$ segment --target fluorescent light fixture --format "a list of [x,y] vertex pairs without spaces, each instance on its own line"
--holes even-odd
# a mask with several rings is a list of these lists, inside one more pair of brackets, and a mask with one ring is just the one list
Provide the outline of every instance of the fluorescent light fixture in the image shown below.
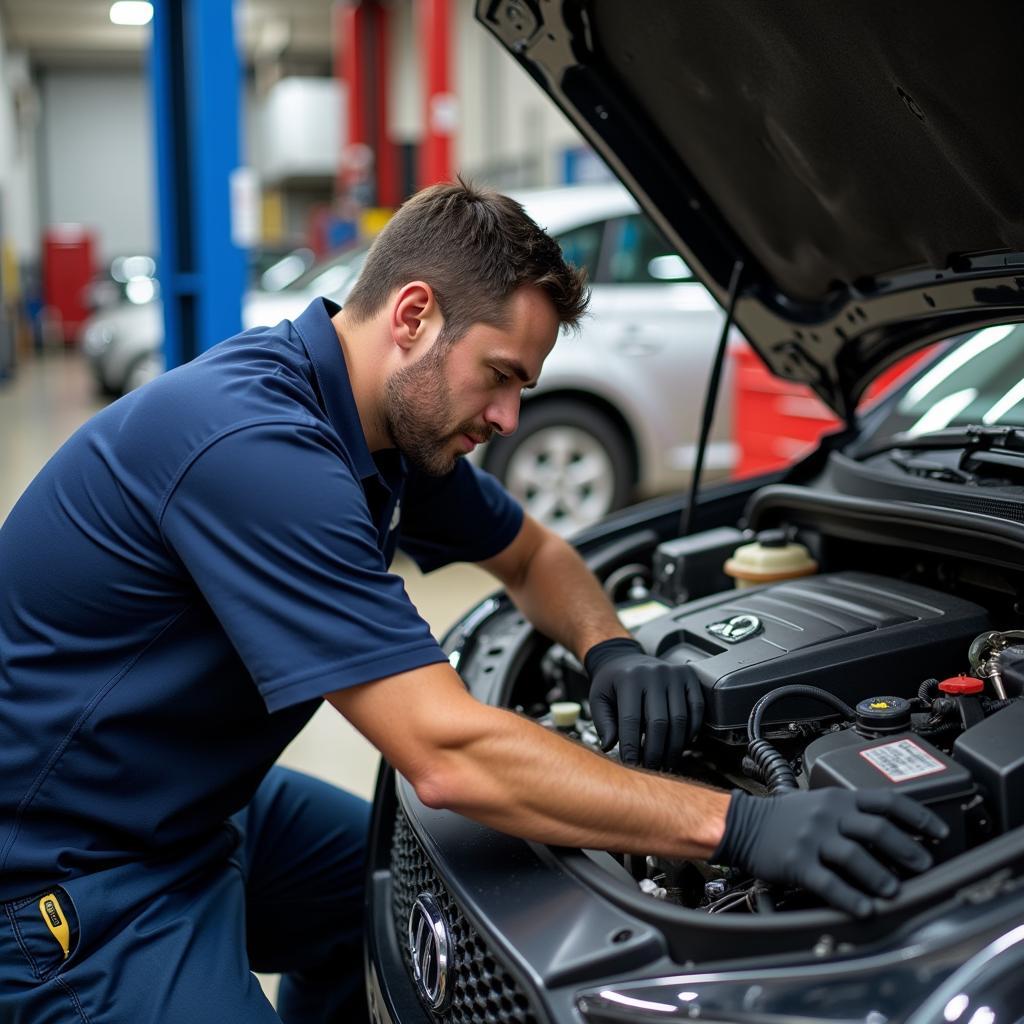
[[155,298],[156,292],[156,287],[153,279],[145,277],[137,277],[128,281],[125,288],[126,296],[131,303],[139,305],[147,304]]
[[111,22],[117,25],[132,26],[144,26],[152,20],[153,14],[153,4],[147,0],[116,0],[110,7],[109,15]]
[[979,391],[975,388],[967,388],[945,396],[928,409],[906,432],[910,436],[916,436],[945,428],[977,398]]
[[899,406],[901,411],[908,411],[927,396],[948,377],[982,352],[1001,341],[1013,332],[1015,328],[1014,324],[992,326],[979,331],[942,360],[918,380],[909,390]]

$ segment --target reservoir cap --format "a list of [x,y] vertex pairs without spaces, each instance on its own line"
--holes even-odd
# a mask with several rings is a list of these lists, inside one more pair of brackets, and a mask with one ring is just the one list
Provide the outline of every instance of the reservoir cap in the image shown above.
[[885,734],[905,731],[910,728],[911,714],[911,705],[907,700],[894,696],[879,696],[863,700],[856,705],[856,730],[864,736],[875,737]]

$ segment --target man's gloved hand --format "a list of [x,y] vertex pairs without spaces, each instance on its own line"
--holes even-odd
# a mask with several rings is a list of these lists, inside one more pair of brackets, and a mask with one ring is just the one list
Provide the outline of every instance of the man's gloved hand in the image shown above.
[[584,660],[586,670],[591,679],[589,698],[592,717],[604,750],[609,751],[618,740],[622,763],[636,765],[641,761],[641,732],[643,736],[643,765],[648,768],[671,767],[696,734],[702,724],[704,703],[701,685],[689,665],[668,663],[645,654],[638,641],[627,638],[614,638],[595,645],[587,653]]
[[760,879],[810,890],[835,907],[859,918],[872,914],[871,896],[894,898],[900,883],[885,862],[919,873],[932,865],[932,857],[910,834],[942,839],[948,832],[947,826],[924,806],[903,795],[876,789],[853,791],[837,788],[824,788],[811,791],[795,791],[772,797],[754,797],[736,789],[729,805],[724,836],[709,861],[741,867]]

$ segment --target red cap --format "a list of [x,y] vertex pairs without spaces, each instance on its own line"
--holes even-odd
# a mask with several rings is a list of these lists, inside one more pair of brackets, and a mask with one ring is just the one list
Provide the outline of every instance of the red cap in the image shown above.
[[943,680],[938,685],[938,689],[944,693],[954,695],[961,695],[982,693],[985,683],[980,679],[969,676],[960,675]]

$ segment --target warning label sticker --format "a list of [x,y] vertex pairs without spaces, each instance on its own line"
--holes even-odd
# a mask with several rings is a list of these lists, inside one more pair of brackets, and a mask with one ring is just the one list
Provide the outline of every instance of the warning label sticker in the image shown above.
[[658,601],[649,601],[643,603],[619,609],[618,614],[619,619],[627,629],[634,629],[647,622],[664,615],[670,610],[668,606]]
[[911,740],[903,739],[864,750],[858,753],[893,782],[901,782],[946,770],[944,765]]

